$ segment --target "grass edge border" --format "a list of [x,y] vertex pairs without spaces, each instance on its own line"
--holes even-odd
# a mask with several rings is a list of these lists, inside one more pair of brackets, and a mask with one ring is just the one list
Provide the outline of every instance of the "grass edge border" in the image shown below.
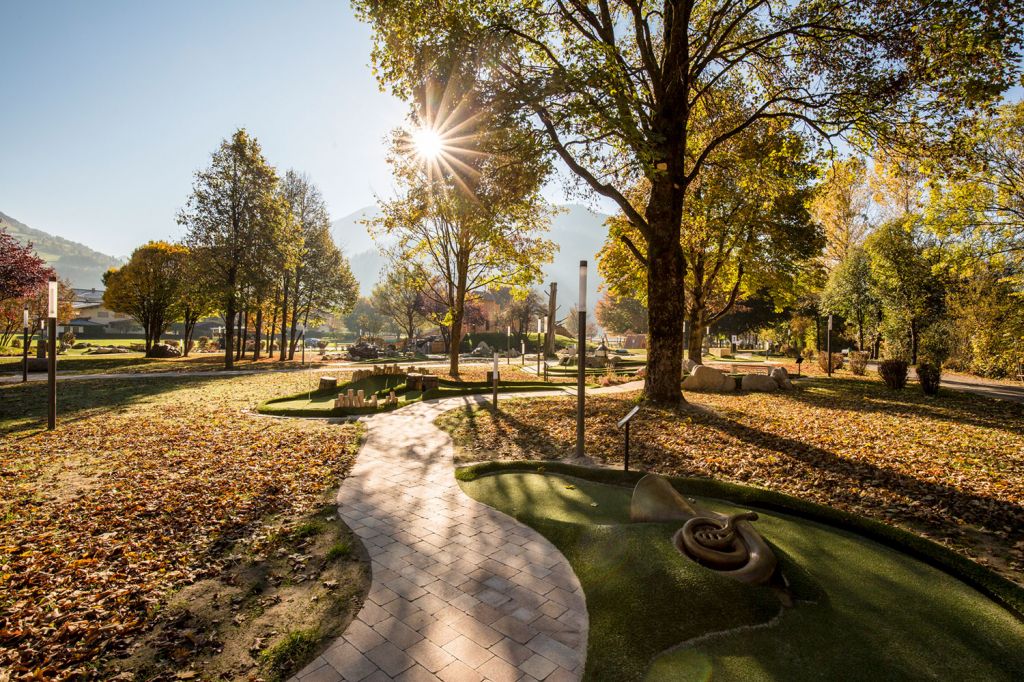
[[[680,493],[713,498],[788,514],[857,534],[908,555],[948,574],[972,587],[1004,608],[1024,623],[1024,588],[944,546],[905,530],[859,515],[810,502],[785,494],[761,488],[703,478],[683,477],[666,477]],[[648,472],[626,472],[615,469],[590,467],[554,461],[532,460],[488,461],[455,468],[455,478],[460,481],[471,481],[483,476],[513,471],[554,473],[573,476],[595,482],[616,485],[634,484]]]

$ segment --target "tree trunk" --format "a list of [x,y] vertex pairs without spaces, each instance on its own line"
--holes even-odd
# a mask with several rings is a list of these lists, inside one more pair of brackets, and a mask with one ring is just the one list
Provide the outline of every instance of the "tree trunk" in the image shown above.
[[452,376],[458,376],[459,368],[459,358],[462,336],[462,329],[466,291],[467,268],[463,268],[460,263],[457,283],[456,283],[454,307],[452,324],[450,328],[450,344],[449,357],[450,361],[449,372]]
[[288,317],[289,289],[289,282],[290,278],[288,273],[285,273],[283,289],[282,318],[281,336],[280,361],[284,362],[287,358],[287,339]]
[[263,312],[261,302],[257,302],[257,311],[255,320],[254,343],[253,362],[258,361],[260,357],[262,337],[262,316]]
[[688,314],[688,327],[685,341],[687,350],[687,357],[692,361],[702,365],[703,351],[703,342],[705,334],[705,321],[704,308],[698,309],[691,309]]
[[652,182],[651,199],[646,213],[651,235],[648,244],[648,284],[649,336],[647,370],[644,393],[646,399],[659,403],[675,404],[684,401],[681,390],[683,338],[683,321],[685,313],[684,291],[686,268],[685,258],[680,243],[681,197],[677,200],[668,179]]
[[241,356],[244,360],[247,351],[248,331],[250,311],[247,304],[244,311],[241,338]]
[[918,332],[918,324],[916,319],[912,318],[910,322],[911,359],[911,364],[916,365],[918,361],[919,335]]
[[225,313],[224,346],[225,360],[225,369],[229,370],[233,369],[234,363],[234,329],[236,310],[234,295],[230,294],[228,300]]

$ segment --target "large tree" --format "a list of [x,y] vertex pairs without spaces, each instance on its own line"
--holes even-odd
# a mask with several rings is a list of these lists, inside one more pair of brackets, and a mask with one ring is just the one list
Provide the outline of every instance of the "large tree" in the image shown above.
[[283,207],[276,194],[277,178],[275,171],[264,158],[258,141],[241,128],[228,140],[224,140],[213,154],[208,168],[196,172],[192,192],[185,209],[180,212],[177,220],[188,229],[186,242],[203,261],[202,267],[209,273],[225,323],[225,368],[230,369],[234,366],[236,318],[243,303],[247,285],[253,281],[252,274],[261,270],[272,256],[271,246],[278,241],[273,235],[279,232],[284,221]]
[[634,333],[643,334],[647,333],[647,327],[648,311],[642,302],[634,298],[623,296],[618,296],[606,291],[602,298],[598,300],[595,309],[596,318],[600,325],[613,334],[621,334]]
[[52,271],[35,251],[31,243],[23,245],[4,229],[0,227],[0,303],[21,297],[32,291],[42,283],[47,281]]
[[144,329],[146,356],[150,355],[169,325],[180,316],[183,286],[186,281],[187,265],[189,254],[187,247],[162,241],[153,241],[135,249],[126,265],[106,271],[103,277],[105,289],[103,296],[104,305],[113,311],[128,314]]
[[425,319],[426,305],[423,282],[408,268],[401,263],[389,262],[384,277],[375,287],[372,294],[373,307],[384,315],[410,340],[416,335],[416,331]]
[[[858,142],[922,140],[953,130],[974,105],[991,101],[1014,82],[1021,38],[1020,0],[866,0],[600,0],[596,2],[553,0],[486,0],[440,4],[433,0],[355,0],[356,11],[375,28],[374,61],[380,78],[400,96],[412,100],[425,79],[460,62],[476,68],[476,87],[488,106],[517,112],[544,136],[547,147],[592,191],[615,202],[641,237],[646,264],[651,327],[645,395],[657,401],[679,402],[683,341],[685,258],[681,242],[685,209],[706,166],[714,162],[721,148],[761,120],[792,119],[825,138],[847,135]],[[642,180],[650,185],[641,202],[628,191]],[[731,92],[744,106],[722,106],[722,92]]]
[[871,257],[861,245],[849,250],[843,259],[831,271],[821,298],[823,312],[841,315],[857,327],[858,350],[864,351],[865,339],[865,331],[880,321],[881,309],[876,294],[877,287],[873,279]]
[[[715,162],[706,166],[683,213],[688,230],[681,234],[681,246],[686,263],[684,308],[688,325],[687,349],[690,359],[700,363],[705,329],[729,313],[744,294],[768,288],[779,305],[787,305],[795,298],[803,273],[824,244],[819,226],[811,221],[806,206],[810,197],[810,183],[815,174],[802,139],[782,120],[755,123],[747,135],[722,146]],[[609,237],[599,255],[600,266],[613,292],[646,300],[648,275],[647,256],[636,244],[643,241],[638,229],[621,213],[609,220]]]
[[[397,132],[390,159],[401,192],[394,200],[381,200],[381,217],[371,222],[375,229],[398,237],[392,253],[428,286],[425,293],[448,311],[441,321],[449,335],[449,373],[457,376],[467,301],[476,293],[506,285],[515,295],[525,295],[542,274],[541,266],[550,260],[554,245],[540,236],[547,227],[551,210],[540,194],[540,182],[547,172],[547,162],[534,154],[535,138],[510,121],[495,118],[492,112],[482,109],[472,93],[463,93],[453,101],[446,96],[415,116],[413,133]],[[450,82],[451,89],[462,89]]]

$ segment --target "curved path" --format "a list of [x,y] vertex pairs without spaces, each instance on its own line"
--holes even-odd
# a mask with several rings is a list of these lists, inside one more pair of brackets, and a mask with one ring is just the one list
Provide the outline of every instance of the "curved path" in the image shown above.
[[491,680],[495,681],[578,680],[583,671],[589,622],[582,588],[564,556],[540,534],[504,514],[465,496],[454,479],[451,438],[432,424],[438,415],[454,407],[487,401],[482,395],[422,403],[363,419],[367,433],[352,471],[339,488],[339,514],[360,538],[371,556],[372,586],[364,606],[342,636],[294,678],[302,682],[349,680]]

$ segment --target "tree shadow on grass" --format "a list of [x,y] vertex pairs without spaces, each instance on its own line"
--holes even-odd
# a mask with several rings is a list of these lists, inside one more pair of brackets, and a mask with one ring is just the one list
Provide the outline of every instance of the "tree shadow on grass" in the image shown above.
[[[163,377],[152,380],[137,378],[120,380],[108,379],[85,379],[57,383],[57,415],[58,425],[117,411],[127,406],[166,392],[236,377],[231,375],[194,377]],[[12,384],[0,386],[0,437],[28,436],[46,427],[48,388],[46,382],[31,382],[24,384]]]
[[[806,479],[831,498],[835,496],[854,506],[884,509],[913,523],[933,528],[940,532],[952,530],[951,526],[935,521],[936,513],[952,521],[955,517],[984,528],[1011,527],[1009,547],[1024,527],[1024,507],[1010,502],[962,490],[951,485],[929,481],[867,462],[845,458],[821,447],[752,427],[698,406],[680,411],[680,417],[691,419],[693,425],[713,429],[728,437],[758,450],[776,454],[781,459],[809,469]],[[643,417],[642,411],[634,426],[631,454],[631,468],[692,476],[707,477],[707,472],[688,464],[689,457],[684,446],[678,450],[666,450],[656,445],[657,439],[648,437],[665,428],[665,422]],[[499,437],[510,441],[527,453],[536,453],[535,459],[571,458],[571,443],[562,441],[508,413],[499,411],[494,420]],[[477,440],[483,433],[477,416],[469,409],[466,424],[470,437]],[[908,496],[917,504],[929,496],[932,501],[919,507],[906,506],[896,501]],[[607,458],[607,463],[621,463],[621,449],[616,448],[616,455]],[[998,543],[1006,546],[1007,540],[999,536]],[[590,432],[591,438],[608,437]],[[665,462],[671,462],[670,470],[666,470]],[[755,479],[752,483],[765,485]]]
[[893,390],[877,382],[864,379],[813,379],[799,389],[786,393],[786,397],[818,407],[865,413],[881,413],[903,417],[911,420],[923,418],[1001,430],[1024,437],[1024,405],[951,390],[942,390],[937,397],[926,396],[913,386],[900,390]]

